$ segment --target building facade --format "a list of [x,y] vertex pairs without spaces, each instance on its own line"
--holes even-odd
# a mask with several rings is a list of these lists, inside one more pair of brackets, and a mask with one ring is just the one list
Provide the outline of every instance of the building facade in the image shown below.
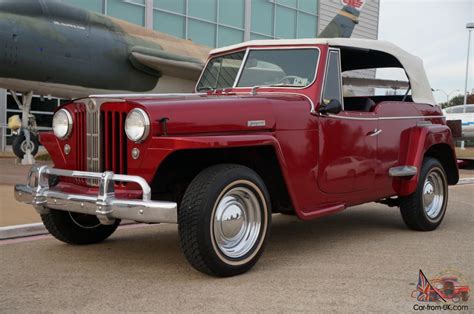
[[[338,12],[344,4],[364,4],[359,19],[359,23],[354,30],[353,37],[372,39],[378,39],[379,0],[193,0],[62,0],[62,1],[85,9],[117,18],[151,29],[212,47],[220,47],[254,39],[273,39],[314,38],[327,25]],[[5,128],[8,118],[19,111],[12,97],[5,91],[0,89],[0,150],[4,150],[11,142],[9,130]],[[32,105],[32,113],[36,116],[39,127],[50,128],[54,108],[62,102],[58,99],[45,99],[36,96]]]

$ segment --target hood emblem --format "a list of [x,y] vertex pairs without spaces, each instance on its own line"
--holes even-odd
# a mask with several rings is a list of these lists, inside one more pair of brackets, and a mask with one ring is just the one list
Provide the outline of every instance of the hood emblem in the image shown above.
[[266,126],[266,121],[264,120],[251,120],[247,122],[247,126],[250,127],[257,127]]

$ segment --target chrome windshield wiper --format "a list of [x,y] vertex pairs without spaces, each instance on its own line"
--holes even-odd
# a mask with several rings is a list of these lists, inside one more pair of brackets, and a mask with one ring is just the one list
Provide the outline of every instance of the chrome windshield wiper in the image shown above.
[[209,86],[205,86],[207,87],[200,87],[196,89],[198,92],[207,91],[214,91],[215,89]]

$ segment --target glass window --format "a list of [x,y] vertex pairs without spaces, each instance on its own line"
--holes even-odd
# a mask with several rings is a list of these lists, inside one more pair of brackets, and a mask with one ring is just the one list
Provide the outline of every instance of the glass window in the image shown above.
[[194,17],[210,21],[216,22],[216,18],[217,0],[188,0],[188,13],[190,17]]
[[296,10],[295,10],[280,6],[277,6],[276,11],[276,23],[275,36],[278,38],[287,38],[291,39],[296,37]]
[[474,113],[474,106],[466,106],[466,112],[469,113]]
[[81,8],[84,9],[100,13],[104,12],[103,11],[103,1],[94,1],[74,0],[65,0],[64,2]]
[[212,47],[215,47],[216,25],[209,23],[196,20],[192,19],[188,19],[188,38],[194,42]]
[[245,51],[239,52],[214,58],[209,61],[196,88],[198,92],[202,91],[220,89],[233,87],[236,77],[241,65],[243,58],[245,54]]
[[145,13],[145,9],[143,5],[144,0],[140,1],[141,0],[135,0],[132,2],[138,4],[133,4],[119,0],[107,0],[107,6],[108,4],[107,11],[108,15],[121,19],[125,20],[132,23],[144,26]]
[[219,0],[219,23],[236,27],[240,28],[244,28],[244,15],[245,7],[244,0]]
[[298,0],[276,0],[276,3],[287,6],[294,8],[298,7],[297,6],[297,4]]
[[154,7],[174,12],[182,14],[185,14],[185,0],[154,0]]
[[251,50],[249,53],[237,86],[240,87],[250,87],[258,85],[286,86],[295,87],[305,87],[312,83],[315,76],[315,72],[319,56],[319,50],[315,49],[280,49],[276,50]]
[[302,12],[303,11],[310,13],[315,14],[317,13],[317,5],[318,1],[316,0],[299,0],[299,8]]
[[253,0],[252,3],[251,29],[254,32],[273,36],[274,4],[266,0]]
[[219,26],[218,45],[220,47],[234,44],[239,43],[244,41],[243,36],[244,38],[244,32],[239,30],[234,29],[222,26]]
[[316,16],[313,16],[305,13],[299,12],[298,15],[298,32],[297,37],[300,38],[312,38],[317,37],[317,20]]
[[326,75],[324,87],[323,98],[323,102],[327,103],[333,99],[339,100],[342,105],[341,81],[341,75],[339,63],[339,53],[336,51],[331,51],[329,54],[328,67],[326,70]]
[[154,29],[158,31],[162,32],[181,38],[185,38],[185,19],[184,17],[168,13],[155,10],[154,12],[153,25]]
[[250,40],[260,40],[273,39],[273,37],[269,35],[268,36],[259,34],[251,33],[250,36]]

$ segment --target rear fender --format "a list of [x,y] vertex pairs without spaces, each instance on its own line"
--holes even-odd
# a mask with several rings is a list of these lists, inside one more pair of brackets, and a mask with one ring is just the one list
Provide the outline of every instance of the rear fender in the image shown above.
[[[399,166],[415,166],[417,169],[417,175],[410,177],[395,177],[393,180],[393,188],[399,196],[405,196],[414,193],[417,187],[423,160],[432,147],[438,147],[445,152],[445,154],[450,156],[449,159],[442,162],[447,172],[445,163],[448,163],[452,166],[447,168],[457,173],[447,174],[450,178],[449,183],[454,185],[458,179],[458,171],[455,152],[451,132],[448,126],[444,125],[427,125],[425,126],[417,126],[407,130],[401,134],[401,143],[399,161]],[[454,163],[454,170],[452,165]]]

